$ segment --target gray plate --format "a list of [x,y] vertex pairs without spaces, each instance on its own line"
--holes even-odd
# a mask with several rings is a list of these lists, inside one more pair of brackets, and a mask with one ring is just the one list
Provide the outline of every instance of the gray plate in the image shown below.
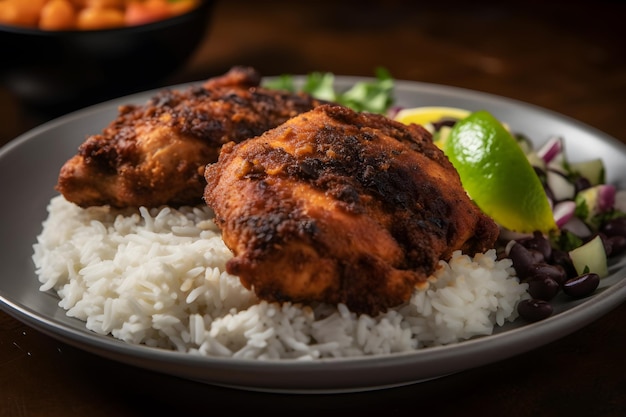
[[[115,117],[118,104],[143,103],[154,91],[121,98],[76,112],[45,124],[19,137],[0,150],[0,193],[6,200],[0,207],[0,216],[3,220],[0,257],[0,307],[19,320],[61,341],[104,357],[135,366],[206,383],[262,391],[310,393],[362,391],[403,385],[423,381],[498,361],[554,341],[596,320],[626,300],[626,260],[621,258],[610,266],[611,275],[603,280],[596,294],[584,300],[572,301],[562,297],[555,300],[555,314],[546,320],[532,324],[515,323],[505,326],[492,335],[452,345],[387,356],[323,360],[308,362],[287,360],[272,362],[201,357],[129,344],[88,331],[81,321],[67,317],[54,296],[41,292],[31,259],[32,248],[46,215],[46,205],[55,194],[54,187],[60,166],[76,152],[78,146],[88,134],[97,133]],[[509,99],[462,89],[414,82],[397,81],[396,86],[397,104],[409,107],[427,105],[452,106],[473,110],[486,109],[510,125],[513,130],[525,133],[537,143],[544,143],[551,134],[564,136],[569,158],[573,161],[598,156],[605,160],[609,182],[626,189],[626,147],[615,139],[593,128],[553,112]],[[364,79],[352,77],[337,77],[336,84],[340,88]]]

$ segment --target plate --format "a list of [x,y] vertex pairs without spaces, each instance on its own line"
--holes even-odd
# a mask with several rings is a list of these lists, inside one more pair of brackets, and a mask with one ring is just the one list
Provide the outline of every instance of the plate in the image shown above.
[[[81,321],[67,317],[54,296],[40,291],[32,260],[32,247],[47,215],[46,206],[55,193],[54,187],[61,165],[74,154],[87,135],[99,132],[116,116],[119,104],[141,103],[154,94],[154,90],[121,98],[87,108],[46,123],[15,139],[0,150],[0,193],[6,200],[0,207],[3,224],[0,257],[0,307],[22,322],[65,343],[104,357],[134,366],[205,383],[258,391],[301,393],[322,393],[363,391],[412,384],[502,360],[554,341],[596,320],[626,300],[626,261],[622,258],[610,264],[610,277],[605,278],[594,295],[582,300],[557,299],[554,303],[555,313],[548,319],[532,324],[517,322],[505,325],[491,335],[455,344],[430,348],[408,353],[344,359],[326,359],[306,362],[297,360],[265,361],[200,357],[177,352],[127,344],[112,337],[98,335],[87,330]],[[598,130],[559,114],[515,100],[459,88],[407,81],[396,81],[396,105],[409,107],[431,105],[459,107],[471,110],[485,109],[541,145],[552,135],[561,135],[565,140],[568,157],[573,161],[596,156],[603,158],[606,165],[608,182],[626,189],[626,146]],[[368,79],[359,77],[336,77],[336,87],[343,88]],[[185,83],[172,88],[184,88]]]

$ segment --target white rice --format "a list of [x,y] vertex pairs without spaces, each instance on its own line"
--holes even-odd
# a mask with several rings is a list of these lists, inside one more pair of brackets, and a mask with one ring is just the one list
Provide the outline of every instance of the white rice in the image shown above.
[[474,337],[492,334],[495,328],[515,319],[517,302],[527,297],[526,284],[519,284],[509,259],[497,260],[495,250],[471,258],[457,251],[449,263],[443,262],[426,290],[415,291],[410,302],[374,317],[354,314],[344,306],[317,305],[310,307],[286,303],[282,304],[260,301],[240,284],[239,279],[225,272],[225,264],[232,255],[221,239],[219,231],[213,223],[211,210],[206,207],[165,208],[148,210],[122,211],[102,207],[81,209],[58,195],[50,201],[47,218],[35,245],[33,258],[42,291],[52,291],[59,295],[59,305],[70,316],[82,320],[91,331],[120,339],[126,342],[208,356],[266,359],[296,358],[306,360],[322,358],[388,354],[459,342]]

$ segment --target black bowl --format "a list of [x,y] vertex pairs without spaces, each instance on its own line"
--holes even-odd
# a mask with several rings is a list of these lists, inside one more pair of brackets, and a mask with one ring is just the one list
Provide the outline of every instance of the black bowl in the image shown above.
[[47,31],[0,25],[0,50],[3,56],[0,66],[0,82],[25,105],[45,112],[62,113],[115,97],[156,87],[183,66],[197,48],[208,29],[213,1],[204,0],[199,7],[185,14],[165,20],[139,26],[102,30]]

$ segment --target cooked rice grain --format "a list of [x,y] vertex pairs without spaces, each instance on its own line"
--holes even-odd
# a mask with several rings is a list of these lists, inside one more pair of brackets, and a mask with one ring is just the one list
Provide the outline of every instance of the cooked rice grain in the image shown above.
[[458,342],[469,338],[491,334],[495,327],[515,319],[517,302],[527,297],[526,284],[519,284],[509,259],[496,260],[495,249],[471,258],[456,251],[449,263],[443,262],[425,290],[416,291],[408,303],[374,317],[353,314],[345,306],[280,304],[261,301],[241,285],[238,278],[225,272],[225,264],[232,255],[223,242],[208,207],[194,207],[129,210],[116,210],[105,207],[81,209],[58,195],[50,201],[47,218],[34,246],[33,258],[42,291],[54,291],[60,298],[59,305],[70,316],[82,320],[91,331],[132,343],[208,356],[265,359],[310,359],[387,354]]

